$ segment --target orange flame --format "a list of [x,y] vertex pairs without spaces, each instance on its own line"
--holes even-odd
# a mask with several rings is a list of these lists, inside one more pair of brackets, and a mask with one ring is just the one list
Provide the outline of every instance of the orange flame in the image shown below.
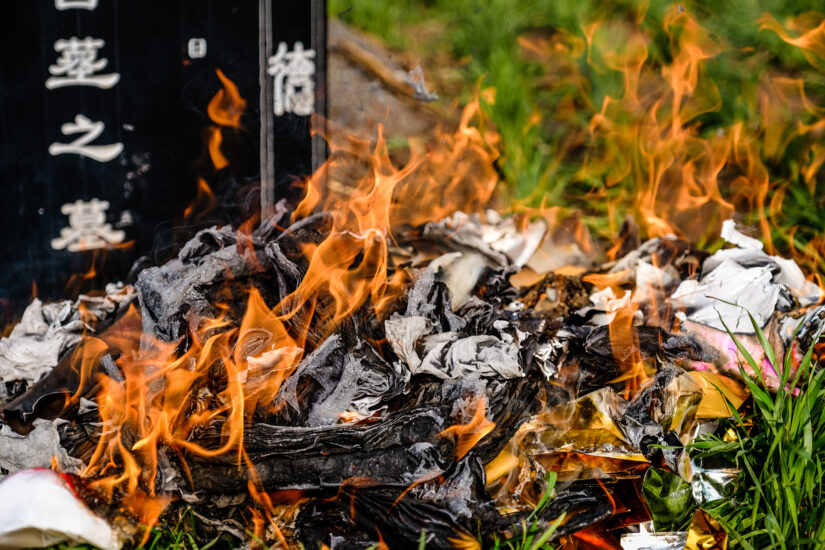
[[[380,318],[402,293],[411,276],[389,261],[399,228],[439,220],[458,210],[476,213],[489,204],[497,185],[495,134],[485,127],[478,100],[466,108],[455,133],[440,131],[431,143],[412,142],[408,161],[400,164],[392,156],[380,130],[375,141],[344,135],[332,126],[330,159],[305,184],[305,196],[293,213],[294,222],[322,212],[327,215],[320,242],[301,244],[307,267],[299,286],[278,304],[267,304],[256,288],[250,288],[243,319],[232,318],[227,307],[209,319],[194,319],[184,342],[160,342],[140,333],[140,315],[132,309],[117,327],[98,338],[87,338],[75,357],[78,372],[87,377],[107,346],[123,351],[117,361],[125,382],[100,377],[99,408],[104,428],[87,471],[107,494],[126,493],[137,509],[158,510],[155,483],[159,448],[204,458],[230,454],[240,467],[252,468],[243,452],[244,423],[257,412],[269,412],[281,387],[305,355],[356,311],[366,306]],[[696,242],[718,234],[719,225],[739,208],[754,213],[768,250],[772,250],[771,231],[781,213],[789,182],[772,176],[769,166],[798,138],[802,138],[799,172],[813,195],[825,157],[825,111],[806,92],[803,79],[765,73],[752,95],[760,120],[755,126],[736,119],[710,135],[703,131],[703,120],[721,108],[720,88],[710,79],[708,65],[730,48],[703,28],[691,13],[674,5],[662,20],[671,53],[662,60],[651,54],[652,39],[642,26],[645,2],[628,19],[584,23],[581,38],[561,31],[548,39],[519,41],[532,59],[544,58],[553,65],[546,84],[573,91],[559,102],[553,115],[566,132],[545,177],[549,178],[573,150],[584,156],[573,177],[577,183],[602,182],[586,195],[589,202],[606,202],[614,232],[622,205],[629,205],[650,237],[673,233]],[[627,399],[649,378],[633,323],[638,306],[631,301],[613,313],[608,332]],[[205,135],[212,163],[218,171],[230,164],[222,149],[226,128],[240,128],[245,105],[236,85],[217,71],[223,85],[206,109],[214,124]],[[781,24],[766,14],[758,23],[801,51],[815,67],[825,59],[825,22],[808,14]],[[441,435],[455,438],[458,459],[464,456],[495,427],[486,416],[486,400],[472,401],[466,422],[446,428]],[[622,88],[593,103],[585,73],[615,74]],[[219,420],[224,436],[218,448],[205,448],[192,441],[193,430]],[[584,281],[619,293],[629,272],[585,276]],[[259,506],[256,525],[263,528],[275,518],[271,498],[249,487]],[[543,217],[556,228],[562,211],[544,203],[537,211],[516,204],[514,210]],[[238,249],[250,263],[257,262],[250,239],[252,221],[238,231]],[[200,180],[197,199],[184,214],[194,215],[215,201],[207,184]],[[810,258],[825,250],[825,236],[795,251]],[[651,289],[651,311],[644,313],[653,324],[659,321],[655,289]],[[575,242],[590,243],[583,224],[577,223]],[[542,112],[528,115],[526,131],[542,122]],[[493,90],[484,91],[484,101],[494,102]],[[588,123],[584,129],[576,125],[584,112]],[[341,410],[343,421],[359,419]]]
[[246,107],[246,101],[242,98],[236,85],[231,80],[226,77],[220,69],[216,69],[216,73],[223,85],[223,89],[219,89],[207,106],[207,113],[212,120],[217,124],[223,126],[237,128],[242,128],[241,123],[241,119]]
[[213,209],[216,204],[215,196],[210,187],[203,178],[197,178],[197,193],[195,198],[190,205],[187,206],[184,212],[184,220],[193,216],[199,218]]
[[[479,104],[475,102],[466,107],[456,134],[441,133],[436,141],[439,146],[423,154],[415,148],[407,164],[399,169],[394,166],[380,128],[375,146],[364,140],[349,136],[342,138],[335,132],[331,144],[332,154],[328,162],[308,181],[305,197],[293,214],[293,220],[304,218],[315,211],[329,212],[333,221],[329,235],[319,246],[306,248],[309,265],[307,272],[299,287],[279,305],[279,310],[288,319],[310,303],[323,310],[321,317],[325,325],[334,326],[368,301],[378,313],[393,300],[400,288],[401,275],[389,278],[387,259],[388,245],[393,241],[392,228],[406,224],[415,225],[440,219],[457,210],[478,211],[489,202],[498,180],[492,162],[496,153],[491,151],[490,138],[470,124],[479,114]],[[347,186],[338,182],[346,176]],[[356,170],[361,176],[351,177]]]
[[718,88],[707,78],[704,63],[720,52],[720,48],[687,12],[673,8],[666,16],[663,26],[670,37],[674,56],[671,63],[663,65],[659,76],[648,67],[648,38],[641,33],[629,31],[623,50],[613,52],[604,42],[613,40],[612,32],[596,33],[598,25],[594,24],[585,30],[590,49],[606,50],[601,59],[607,67],[623,74],[624,97],[606,96],[600,112],[591,119],[590,130],[593,153],[585,162],[582,175],[605,178],[608,187],[627,179],[636,182],[635,210],[641,217],[650,236],[660,236],[674,232],[697,240],[707,229],[706,219],[713,214],[719,221],[733,212],[733,205],[721,195],[717,177],[724,164],[728,147],[724,140],[715,139],[707,140],[699,137],[696,118],[721,106]]
[[442,431],[439,435],[444,436],[450,435],[456,438],[456,456],[458,460],[464,456],[482,439],[494,429],[495,423],[489,420],[486,415],[486,399],[482,396],[474,401],[473,405],[474,409],[473,415],[467,423],[453,425]]
[[208,129],[207,147],[210,157],[216,170],[220,170],[228,166],[229,162],[221,151],[221,145],[223,141],[222,133],[220,127],[213,126]]
[[757,21],[760,25],[760,29],[766,29],[774,31],[782,40],[801,49],[809,62],[821,70],[825,70],[825,19],[821,13],[810,12],[793,19],[789,22],[792,30],[801,31],[801,35],[793,38],[774,17],[767,13],[763,14]]
[[[140,313],[134,308],[97,339],[87,338],[78,349],[76,363],[87,379],[100,355],[110,348],[122,352],[115,362],[123,375],[122,383],[100,374],[97,401],[103,429],[85,473],[93,479],[92,486],[110,496],[125,495],[124,504],[145,517],[148,525],[156,520],[166,501],[160,500],[155,482],[161,448],[177,454],[186,470],[185,457],[233,456],[239,466],[249,468],[251,479],[257,479],[243,449],[244,426],[256,411],[270,411],[283,382],[292,374],[308,347],[315,347],[318,336],[331,333],[340,321],[367,303],[377,312],[390,303],[410,278],[402,271],[393,271],[387,260],[394,227],[440,219],[458,209],[477,212],[489,201],[498,180],[492,164],[495,155],[484,132],[470,124],[479,115],[477,102],[467,108],[456,134],[443,133],[429,152],[417,146],[410,161],[396,169],[382,138],[374,145],[352,137],[333,140],[333,153],[328,163],[306,183],[306,196],[293,214],[296,220],[322,210],[332,218],[326,238],[316,245],[303,245],[309,268],[297,289],[275,306],[268,305],[255,287],[249,288],[244,318],[237,320],[218,303],[214,317],[192,320],[185,342],[163,342],[141,332]],[[486,404],[481,400],[468,424],[448,428],[444,433],[456,437],[458,456],[462,456],[494,427],[485,417]],[[207,449],[192,439],[194,429],[221,421],[221,444]],[[250,263],[257,263],[249,236],[255,219],[238,229],[238,250]],[[215,200],[207,185],[200,180],[198,197],[185,214],[194,215]],[[259,528],[274,518],[266,493],[253,492],[261,511],[254,522]],[[350,186],[333,185],[334,178],[343,173],[360,173]],[[225,98],[235,93],[225,80]],[[306,342],[311,328],[314,342]]]
[[[771,65],[755,84],[722,99],[719,86],[711,79],[709,68],[722,62],[744,65],[765,62],[750,48],[735,48],[719,35],[708,32],[684,4],[669,7],[660,26],[654,17],[647,17],[648,3],[640,3],[614,16],[582,22],[580,37],[560,29],[550,38],[521,37],[519,41],[527,58],[548,65],[540,85],[554,90],[560,96],[544,115],[558,141],[546,144],[556,149],[547,171],[547,179],[555,177],[562,165],[569,167],[571,182],[563,191],[583,202],[585,210],[604,203],[610,226],[602,232],[612,238],[628,211],[639,221],[646,236],[660,236],[671,233],[699,244],[717,239],[722,222],[736,212],[754,220],[768,251],[774,253],[775,236],[804,266],[821,268],[825,254],[825,238],[807,231],[803,242],[795,234],[795,228],[785,229],[789,215],[782,208],[793,188],[795,202],[801,201],[797,179],[803,180],[812,199],[818,195],[817,187],[825,161],[825,107],[805,84],[808,79]],[[809,12],[780,22],[767,13],[756,21],[760,29],[776,33],[784,42],[798,49],[815,69],[825,70],[825,15]],[[723,100],[751,113],[725,121],[730,109],[717,115]],[[606,92],[598,105],[592,104],[597,85]],[[612,74],[621,77],[621,92],[612,91]],[[660,28],[669,42],[665,48],[656,35]],[[582,131],[582,115],[589,117],[588,131]],[[535,202],[538,197],[532,193],[526,200]]]
[[210,157],[216,170],[220,170],[228,166],[229,162],[221,151],[223,140],[222,127],[241,129],[241,119],[246,107],[246,101],[242,98],[236,85],[224,75],[220,69],[216,69],[216,73],[223,86],[212,98],[207,107],[207,113],[209,117],[217,125],[207,128],[207,146]]

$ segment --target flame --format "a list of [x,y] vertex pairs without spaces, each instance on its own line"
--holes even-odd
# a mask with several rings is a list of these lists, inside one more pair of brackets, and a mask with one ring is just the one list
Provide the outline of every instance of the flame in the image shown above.
[[478,539],[469,533],[459,532],[453,537],[449,538],[449,541],[456,550],[481,550],[482,546]]
[[276,508],[268,494],[257,490],[253,483],[249,483],[248,489],[250,494],[254,501],[260,505],[263,510],[263,514],[257,510],[252,509],[253,518],[254,532],[258,541],[266,540],[265,530],[268,525],[274,532],[281,546],[288,549],[290,546],[275,519],[278,516]]
[[[76,298],[82,294],[93,295],[99,295],[101,286],[106,282],[107,273],[105,267],[112,251],[128,250],[135,244],[135,240],[130,240],[121,243],[109,244],[104,248],[97,248],[82,252],[84,263],[88,262],[88,268],[82,272],[72,273],[65,284],[63,290],[64,294]],[[37,298],[37,283],[33,280],[31,299]]]
[[[243,423],[261,399],[274,397],[283,381],[297,364],[300,350],[279,319],[268,309],[254,287],[249,293],[247,309],[240,327],[235,327],[226,319],[206,319],[198,331],[192,331],[190,348],[183,354],[177,355],[179,342],[161,342],[144,335],[140,353],[124,354],[116,362],[126,379],[122,383],[105,376],[98,377],[103,390],[97,400],[103,424],[120,428],[103,434],[87,468],[86,474],[100,474],[113,465],[121,462],[124,470],[117,475],[104,477],[92,482],[110,493],[113,487],[125,482],[129,493],[136,492],[139,481],[147,487],[149,494],[154,494],[158,447],[162,444],[171,449],[205,457],[236,453],[240,464],[243,454]],[[79,350],[83,350],[84,379],[89,377],[89,367],[107,347],[118,343],[125,349],[136,349],[140,341],[133,333],[118,337],[118,331],[99,340],[89,338]],[[224,418],[222,446],[209,450],[189,440],[194,427],[207,425],[216,418]],[[225,387],[212,392],[217,404],[212,406],[198,400],[198,393],[213,375],[216,368],[225,380]],[[137,310],[131,309],[119,323],[139,327]],[[124,443],[121,430],[128,429],[134,442],[128,446]]]
[[[780,246],[811,272],[824,266],[825,238],[813,231],[788,228],[788,215],[783,207],[793,190],[795,203],[808,199],[799,195],[800,179],[807,187],[812,201],[819,194],[817,186],[825,160],[825,107],[806,85],[804,68],[791,74],[772,64],[748,87],[723,92],[712,76],[722,63],[751,68],[753,64],[766,64],[763,52],[731,46],[722,35],[709,33],[685,4],[667,7],[663,19],[647,14],[648,2],[631,8],[622,5],[622,14],[581,21],[579,36],[558,28],[551,38],[521,37],[519,41],[526,59],[547,65],[540,86],[553,89],[555,103],[544,113],[545,127],[558,142],[549,141],[554,157],[549,163],[545,179],[569,178],[563,192],[588,209],[607,215],[607,228],[595,220],[591,222],[604,235],[613,239],[627,212],[633,215],[647,236],[675,235],[699,244],[717,240],[722,221],[736,213],[755,225],[769,253]],[[780,22],[765,13],[752,26],[774,34],[801,54],[820,74],[825,66],[825,15],[811,12]],[[535,204],[538,197],[534,192],[524,199]],[[590,120],[585,128],[581,122],[583,117]]]
[[[410,276],[402,270],[394,271],[387,261],[395,227],[437,220],[457,210],[479,211],[489,200],[499,179],[492,164],[496,154],[490,142],[492,135],[472,123],[481,121],[478,102],[468,106],[455,133],[442,132],[429,148],[415,143],[411,159],[397,168],[380,133],[375,144],[349,136],[331,139],[333,153],[327,163],[306,182],[306,195],[293,214],[294,221],[325,211],[330,218],[323,241],[302,245],[308,268],[299,286],[279,303],[267,304],[257,287],[248,287],[246,306],[240,320],[230,307],[216,302],[214,314],[201,318],[191,317],[189,332],[181,341],[165,342],[141,332],[140,312],[133,307],[116,323],[97,338],[86,338],[77,349],[75,362],[84,380],[94,376],[99,389],[96,398],[103,428],[84,474],[91,479],[91,486],[139,515],[147,526],[153,524],[167,502],[156,485],[160,452],[176,457],[187,472],[186,460],[196,457],[231,457],[257,481],[254,467],[243,451],[244,426],[257,413],[275,412],[280,405],[276,397],[284,381],[292,374],[302,357],[357,309],[366,305],[379,314],[407,286]],[[463,456],[494,427],[485,415],[486,401],[475,401],[468,423],[447,428],[442,434],[456,439],[458,457]],[[257,532],[279,521],[271,499],[252,482],[249,489],[257,506],[251,517]],[[237,248],[253,269],[262,269],[252,248],[251,230],[258,220],[251,219],[237,230]],[[195,430],[218,422],[222,426],[220,443],[207,449],[192,438]],[[115,361],[123,380],[93,374],[102,354],[117,349]],[[198,197],[184,214],[195,217],[215,201],[205,180],[199,180]],[[219,72],[225,88],[211,103],[210,115],[219,122],[228,122],[212,113],[237,91]],[[278,530],[278,538],[283,546],[287,544]],[[211,135],[221,137],[219,127]],[[341,176],[356,173],[357,179]]]
[[[706,219],[711,215],[720,220],[734,211],[733,204],[722,196],[718,180],[729,147],[722,138],[706,140],[699,136],[697,116],[720,109],[721,102],[717,86],[707,78],[705,62],[720,53],[720,48],[687,12],[674,8],[665,16],[664,29],[671,40],[672,62],[662,65],[658,75],[649,62],[648,49],[649,37],[640,32],[622,27],[604,27],[595,23],[584,29],[588,40],[588,58],[594,66],[618,71],[624,79],[623,96],[606,96],[600,110],[590,121],[589,147],[591,151],[582,168],[582,177],[603,178],[608,188],[630,179],[637,194],[632,202],[650,237],[675,233],[696,240],[707,230],[706,223],[696,224],[697,218]],[[617,51],[609,48],[607,42],[614,43],[616,32],[627,35],[623,48]],[[626,203],[630,197],[621,196],[615,203]],[[597,60],[594,51],[600,54]]]
[[797,37],[792,37],[778,21],[768,13],[763,14],[757,21],[760,25],[760,29],[772,30],[784,41],[801,49],[809,63],[821,70],[825,70],[825,18],[821,13],[809,12],[789,21],[791,29],[803,33]]
[[342,137],[335,130],[330,144],[332,151],[330,159],[307,183],[305,196],[293,214],[293,220],[304,218],[317,211],[328,212],[331,217],[331,227],[328,237],[316,247],[307,247],[308,270],[299,287],[278,306],[287,319],[311,302],[324,312],[321,316],[328,327],[334,326],[368,301],[379,314],[396,297],[403,286],[403,275],[388,276],[387,247],[394,242],[392,228],[439,220],[457,210],[476,212],[488,203],[498,182],[498,177],[492,164],[496,154],[491,145],[491,136],[470,124],[480,116],[478,101],[465,107],[458,130],[454,134],[440,133],[436,141],[438,145],[425,153],[418,147],[413,147],[410,160],[401,168],[394,167],[380,127],[376,144],[351,136]]
[[212,163],[216,170],[220,170],[228,166],[229,162],[221,151],[221,145],[223,141],[221,130],[219,127],[213,126],[207,129],[207,147]]
[[474,401],[472,407],[474,408],[473,415],[467,423],[453,425],[440,432],[440,436],[453,436],[456,440],[456,456],[458,460],[464,456],[482,439],[494,429],[495,423],[489,420],[486,415],[486,399],[482,396]]
[[[89,266],[85,272],[81,273],[73,273],[67,281],[64,291],[73,296],[77,296],[96,281],[98,277],[98,270],[101,269],[105,259],[102,250],[96,249],[91,251]],[[36,297],[36,286],[33,284],[33,297]]]
[[212,98],[207,107],[207,113],[209,117],[216,125],[211,126],[206,129],[206,139],[209,155],[216,170],[220,170],[228,166],[229,162],[220,149],[223,142],[223,128],[229,128],[242,129],[241,119],[246,107],[246,102],[241,96],[235,83],[225,76],[220,69],[216,69],[216,73],[223,86]]
[[625,398],[628,399],[648,380],[650,368],[646,368],[640,353],[640,347],[637,333],[633,329],[636,307],[632,304],[616,312],[615,316],[608,326],[614,360],[623,374],[610,382],[613,383],[625,381]]
[[626,269],[613,273],[592,273],[582,277],[583,282],[586,282],[592,284],[600,289],[611,288],[618,296],[622,291],[620,286],[630,273],[630,269]]
[[193,216],[197,218],[201,217],[213,209],[216,204],[216,199],[214,194],[209,186],[203,178],[197,178],[197,191],[195,199],[186,208],[184,212],[184,219],[188,219]]
[[[409,159],[400,163],[391,154],[380,128],[374,140],[346,135],[328,122],[330,159],[304,183],[304,196],[292,214],[293,223],[318,214],[320,241],[300,244],[307,271],[297,287],[278,303],[267,303],[257,288],[250,286],[242,316],[217,303],[212,316],[190,319],[189,333],[179,342],[163,342],[141,332],[140,312],[133,308],[105,334],[85,338],[73,356],[79,375],[88,380],[105,351],[116,350],[123,381],[97,374],[98,404],[103,429],[85,473],[110,498],[118,497],[150,526],[167,502],[155,486],[160,452],[174,453],[185,469],[187,457],[229,456],[257,479],[243,447],[245,424],[256,414],[277,411],[276,395],[303,357],[362,307],[380,319],[405,290],[412,276],[389,261],[399,228],[441,220],[456,211],[479,212],[491,202],[498,185],[496,135],[486,124],[480,105],[495,101],[495,90],[484,90],[466,107],[455,132],[439,129],[433,141],[411,141]],[[742,97],[758,115],[758,124],[735,120],[717,125],[718,132],[704,132],[703,121],[721,109],[723,97],[708,68],[715,59],[730,53],[731,47],[707,31],[689,11],[673,5],[661,22],[671,53],[663,58],[652,55],[652,37],[642,24],[647,4],[642,2],[629,19],[584,22],[581,37],[562,31],[547,39],[519,39],[529,58],[549,63],[547,84],[566,92],[548,114],[534,112],[526,116],[525,134],[551,115],[563,132],[544,178],[553,178],[574,153],[579,156],[571,182],[586,186],[584,197],[590,204],[605,205],[612,234],[628,209],[651,237],[672,233],[698,243],[716,236],[721,222],[736,212],[751,212],[770,252],[792,178],[774,176],[769,168],[792,143],[799,143],[799,173],[813,194],[825,160],[825,112],[806,91],[803,79],[771,72],[762,76],[751,97]],[[613,313],[608,330],[625,397],[629,399],[649,378],[649,366],[641,359],[634,321],[639,306],[630,299]],[[221,170],[230,164],[222,149],[228,128],[239,129],[246,104],[234,83],[217,70],[222,86],[206,109],[213,124],[204,136],[214,169]],[[812,65],[820,66],[825,58],[825,22],[808,14],[781,24],[766,14],[758,23],[792,47],[800,49]],[[478,397],[469,403],[465,420],[440,432],[456,441],[456,456],[461,459],[496,426],[486,416],[487,401]],[[257,505],[251,513],[256,532],[262,539],[267,526],[278,524],[278,505],[253,482],[248,489]],[[535,209],[516,203],[511,208],[531,219],[541,215],[554,230],[567,213],[546,201]],[[799,258],[822,258],[825,236],[798,247],[793,230],[782,236]],[[611,89],[593,100],[589,73],[612,74],[621,81],[621,92]],[[620,294],[628,272],[586,276],[583,281]],[[219,446],[206,448],[193,441],[194,430],[217,423],[223,427]],[[184,216],[196,216],[215,202],[207,181],[199,179],[197,197]],[[253,267],[258,267],[250,236],[254,219],[238,230],[237,248]],[[579,217],[568,230],[583,250],[592,250],[591,239]],[[562,468],[568,458],[579,466],[609,463],[609,459],[560,456],[544,458]],[[651,286],[649,320],[660,322],[655,288]],[[362,421],[351,413],[339,411],[341,422]],[[490,471],[503,478],[508,459]],[[276,528],[279,543],[287,547],[285,536]]]
[[227,78],[220,69],[216,69],[216,73],[223,86],[212,98],[207,107],[207,113],[210,119],[218,125],[241,129],[241,119],[246,107],[246,102],[241,96],[237,87],[234,82]]

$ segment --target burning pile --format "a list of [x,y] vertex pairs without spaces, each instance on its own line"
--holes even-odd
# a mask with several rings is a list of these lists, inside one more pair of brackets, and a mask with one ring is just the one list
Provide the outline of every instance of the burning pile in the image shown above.
[[[71,537],[107,547],[148,532],[166,507],[189,506],[206,532],[225,532],[246,541],[251,526],[258,541],[293,547],[365,548],[377,543],[404,549],[424,540],[428,548],[478,547],[498,534],[557,526],[553,536],[575,547],[628,548],[650,535],[637,528],[651,519],[642,484],[653,471],[686,479],[698,500],[719,497],[720,482],[732,474],[691,462],[684,448],[745,400],[737,349],[728,329],[736,334],[763,369],[745,373],[781,390],[776,368],[786,359],[797,369],[803,352],[817,344],[825,318],[821,288],[807,280],[795,262],[765,253],[759,243],[725,222],[722,235],[732,246],[710,255],[669,234],[639,243],[638,229],[628,222],[608,264],[594,265],[594,247],[579,220],[552,209],[502,216],[486,208],[495,202],[494,135],[473,124],[479,108],[469,106],[455,135],[441,134],[425,154],[422,144],[398,170],[384,144],[344,137],[332,142],[333,157],[309,182],[299,205],[281,202],[265,221],[202,230],[167,264],[142,270],[132,284],[107,287],[107,295],[45,305],[35,299],[9,337],[0,339],[1,473],[48,465],[67,474],[78,494],[116,528],[116,535],[90,520],[94,532],[62,531]],[[14,521],[0,525],[0,544],[45,526],[43,519],[9,515]],[[29,472],[0,484],[0,492],[33,490],[24,480],[51,483]],[[784,355],[772,359],[761,347],[747,311]],[[690,530],[716,536],[712,523],[698,513]],[[683,547],[687,533],[676,533],[672,548]],[[558,481],[552,500],[545,499],[553,479]]]

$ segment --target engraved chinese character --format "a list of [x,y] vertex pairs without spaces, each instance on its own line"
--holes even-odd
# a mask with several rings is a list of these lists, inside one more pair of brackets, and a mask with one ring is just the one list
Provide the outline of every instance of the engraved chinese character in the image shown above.
[[187,50],[189,57],[193,59],[197,59],[205,57],[207,52],[207,41],[203,38],[190,38],[187,44]]
[[53,156],[69,153],[85,156],[100,162],[107,162],[112,160],[123,151],[123,144],[118,142],[110,145],[88,145],[94,140],[101,135],[105,127],[104,122],[93,122],[79,113],[73,122],[66,123],[61,126],[61,130],[64,135],[82,133],[84,134],[68,144],[62,143],[52,143],[49,147],[49,153]]
[[94,10],[98,4],[98,0],[55,0],[55,6],[57,10],[80,9]]
[[88,202],[78,200],[73,203],[64,204],[61,208],[62,213],[69,216],[69,227],[61,228],[60,237],[51,240],[52,247],[57,250],[66,249],[73,252],[103,248],[107,246],[123,242],[126,234],[122,231],[112,229],[111,224],[106,223],[105,211],[109,208],[109,202],[94,198]]
[[87,85],[105,89],[111,88],[118,82],[120,77],[119,73],[101,74],[94,74],[106,67],[108,60],[104,58],[97,59],[98,51],[106,43],[101,39],[70,37],[72,38],[57,40],[54,45],[55,51],[61,54],[55,65],[49,66],[49,71],[53,76],[47,79],[45,86],[49,89],[75,85]]
[[312,78],[315,72],[315,51],[311,49],[305,50],[301,42],[296,42],[294,51],[289,52],[286,42],[281,42],[275,55],[269,59],[268,75],[274,75],[274,113],[279,116],[289,112],[304,116],[310,115],[314,108],[314,84]]

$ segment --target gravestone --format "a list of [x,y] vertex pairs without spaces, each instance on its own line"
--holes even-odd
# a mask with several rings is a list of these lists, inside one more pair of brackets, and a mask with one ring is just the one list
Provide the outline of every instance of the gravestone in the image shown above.
[[[238,223],[255,211],[266,210],[323,160],[324,144],[309,134],[310,114],[325,114],[325,1],[309,0],[287,3],[257,0],[0,0],[0,269],[0,321],[8,322],[35,293],[42,299],[69,297],[68,284],[87,278],[96,285],[125,278],[137,258],[162,262],[192,230],[209,223]],[[227,126],[207,111],[217,93],[227,94],[234,85],[245,105],[236,126]],[[208,147],[220,132],[219,150],[228,164],[214,162]],[[199,196],[208,188],[214,199]]]

